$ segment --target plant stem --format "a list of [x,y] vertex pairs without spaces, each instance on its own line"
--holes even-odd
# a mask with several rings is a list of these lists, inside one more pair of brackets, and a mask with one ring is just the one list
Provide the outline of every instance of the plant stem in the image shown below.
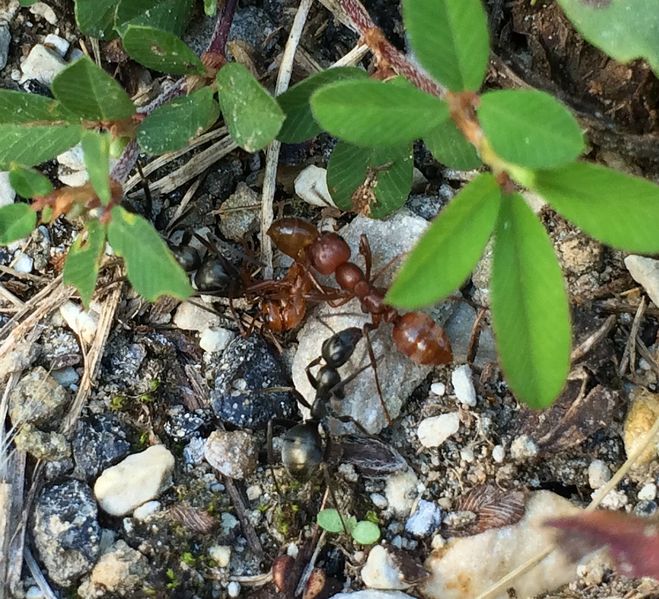
[[217,20],[211,41],[207,49],[208,52],[223,54],[224,57],[226,54],[226,45],[229,33],[234,16],[237,4],[237,0],[227,0],[221,18]]

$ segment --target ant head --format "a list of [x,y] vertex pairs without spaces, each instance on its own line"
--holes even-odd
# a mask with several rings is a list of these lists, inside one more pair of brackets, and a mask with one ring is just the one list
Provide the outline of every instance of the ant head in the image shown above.
[[343,330],[335,334],[323,342],[321,354],[327,365],[336,368],[345,364],[352,355],[358,342],[363,336],[362,328],[352,327]]

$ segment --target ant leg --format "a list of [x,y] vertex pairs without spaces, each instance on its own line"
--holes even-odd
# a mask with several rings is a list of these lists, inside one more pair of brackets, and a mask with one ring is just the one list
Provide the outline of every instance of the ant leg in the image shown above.
[[283,496],[282,492],[275,473],[274,466],[273,438],[273,427],[275,419],[271,418],[268,422],[267,433],[267,458],[268,464],[278,496]]
[[322,466],[323,473],[325,480],[326,485],[333,503],[341,522],[343,529],[346,534],[350,534],[350,533],[343,516],[335,494],[333,486],[333,482],[330,477],[327,468],[324,463]]
[[345,423],[349,423],[354,425],[363,436],[371,437],[371,433],[370,433],[356,420],[352,416],[346,415],[338,415],[333,413],[332,417],[341,422]]
[[466,363],[472,364],[477,354],[481,331],[481,322],[486,312],[484,308],[481,308],[478,313],[472,327],[466,353]]
[[305,369],[306,374],[311,385],[316,391],[319,386],[319,382],[317,378],[311,373],[311,369],[315,366],[321,363],[322,359],[322,355],[308,364]]
[[378,375],[375,355],[368,333],[370,329],[369,325],[365,324],[363,328],[368,353],[372,368],[373,368],[374,378],[379,399],[388,425],[392,425],[392,421],[384,399]]
[[370,282],[372,263],[372,254],[369,242],[367,236],[363,233],[360,238],[359,247],[359,253],[363,256],[365,263],[365,281]]

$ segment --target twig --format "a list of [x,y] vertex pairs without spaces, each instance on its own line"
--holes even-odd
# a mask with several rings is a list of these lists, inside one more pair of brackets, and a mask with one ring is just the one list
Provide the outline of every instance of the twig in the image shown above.
[[[656,436],[659,431],[659,418],[657,418],[651,430],[647,433],[642,442],[623,464],[606,484],[598,490],[589,505],[585,508],[585,512],[594,512],[609,492],[613,490],[651,443],[654,442]],[[476,597],[476,599],[487,599],[506,589],[512,581],[530,570],[547,556],[556,548],[556,544],[552,544],[541,552],[503,577],[487,590]]]
[[11,303],[16,307],[21,308],[24,306],[24,302],[8,290],[0,283],[0,295],[4,299]]
[[[265,171],[262,193],[261,218],[261,258],[264,265],[264,278],[271,278],[273,273],[272,262],[272,244],[267,232],[273,221],[273,203],[276,185],[276,173],[281,143],[275,139],[267,148]],[[287,89],[290,82],[295,54],[313,0],[301,0],[298,10],[294,19],[281,62],[275,88],[275,96],[279,95]]]
[[572,363],[579,361],[587,354],[609,334],[615,324],[617,319],[615,315],[610,315],[599,329],[586,338],[581,344],[572,351],[571,358]]
[[248,544],[253,552],[259,557],[263,557],[264,553],[263,548],[253,526],[250,521],[242,499],[241,493],[233,480],[227,476],[223,476],[223,481],[228,492],[232,500],[232,503],[235,508]]
[[359,63],[370,51],[370,48],[365,44],[359,44],[329,67],[332,68],[347,66],[352,66]]
[[630,372],[632,375],[635,367],[636,339],[645,311],[646,305],[645,296],[643,296],[635,314],[628,339],[624,351],[619,370],[619,375],[623,376],[629,367]]
[[38,564],[34,558],[29,548],[26,548],[24,552],[24,559],[32,577],[43,594],[45,599],[58,599],[58,597],[50,587]]

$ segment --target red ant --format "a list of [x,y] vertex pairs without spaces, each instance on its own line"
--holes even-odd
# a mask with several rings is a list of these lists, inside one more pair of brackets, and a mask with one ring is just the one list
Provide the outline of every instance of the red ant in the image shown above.
[[[373,285],[371,279],[371,253],[366,236],[362,236],[359,250],[365,261],[365,271],[349,260],[352,252],[346,241],[336,233],[326,232],[321,234],[311,223],[299,218],[283,218],[274,222],[267,232],[278,249],[295,260],[287,276],[291,275],[291,293],[280,302],[281,325],[287,330],[299,324],[305,314],[303,309],[298,320],[299,306],[305,306],[305,296],[315,284],[322,292],[326,290],[317,284],[309,270],[309,266],[322,275],[333,275],[346,299],[358,298],[363,312],[371,315],[373,328],[384,322],[393,324],[393,339],[398,350],[420,365],[437,365],[449,363],[452,359],[450,343],[443,329],[425,313],[416,311],[402,315],[392,307],[384,303],[385,290]],[[284,315],[297,315],[287,320]]]

